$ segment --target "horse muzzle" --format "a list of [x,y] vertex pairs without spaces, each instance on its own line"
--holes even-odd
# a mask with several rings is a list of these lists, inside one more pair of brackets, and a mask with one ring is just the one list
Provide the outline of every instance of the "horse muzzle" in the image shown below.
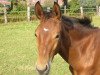
[[48,62],[48,64],[41,68],[39,65],[36,65],[36,69],[39,75],[48,75],[50,70],[50,64]]

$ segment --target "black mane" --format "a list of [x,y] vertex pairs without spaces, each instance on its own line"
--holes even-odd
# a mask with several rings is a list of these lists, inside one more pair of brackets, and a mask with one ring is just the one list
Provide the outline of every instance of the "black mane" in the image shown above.
[[[79,23],[83,26],[90,28],[96,28],[91,24],[92,20],[88,17],[84,16],[83,18],[78,18],[72,17],[62,16],[61,21],[62,19],[62,23],[63,22],[66,24],[70,25],[74,25],[74,23]],[[54,15],[53,16],[51,11],[49,12],[44,11],[44,13],[45,19],[49,19],[53,17]]]
[[83,25],[84,26],[92,28],[94,26],[91,24],[92,20],[88,17],[84,16],[83,18],[79,19],[78,18],[79,23]]
[[48,12],[46,11],[42,12],[44,13],[45,19],[49,19],[52,18],[52,11]]
[[95,28],[94,27],[91,23],[91,19],[87,17],[80,18],[70,17],[62,16],[62,21],[66,22],[66,24],[69,23],[67,24],[74,25],[74,23],[79,23],[83,26],[91,28]]

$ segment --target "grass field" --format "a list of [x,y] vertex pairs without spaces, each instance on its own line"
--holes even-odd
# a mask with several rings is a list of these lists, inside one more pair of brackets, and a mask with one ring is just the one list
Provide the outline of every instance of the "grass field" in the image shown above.
[[[31,22],[18,22],[5,24],[1,24],[0,27],[0,75],[37,75],[35,69],[35,64],[37,56],[37,49],[34,33],[38,23],[38,21],[35,21]],[[68,69],[68,66],[64,60],[58,55],[56,55],[52,63],[51,72],[50,70],[50,75],[71,75]],[[97,18],[97,20],[95,16],[93,19],[93,24],[97,25],[98,27],[100,24],[100,17]]]

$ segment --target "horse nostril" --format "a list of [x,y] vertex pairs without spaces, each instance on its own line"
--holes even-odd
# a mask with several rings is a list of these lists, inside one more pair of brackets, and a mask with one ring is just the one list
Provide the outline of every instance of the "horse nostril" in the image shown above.
[[47,64],[44,69],[39,69],[37,66],[36,69],[39,73],[41,73],[45,72],[48,68]]

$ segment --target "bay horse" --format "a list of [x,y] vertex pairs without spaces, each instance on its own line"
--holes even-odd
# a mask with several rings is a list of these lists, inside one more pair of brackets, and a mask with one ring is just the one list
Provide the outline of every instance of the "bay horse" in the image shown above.
[[50,70],[50,66],[52,61],[54,57],[57,53],[69,64],[69,68],[72,74],[73,75],[100,75],[100,29],[98,28],[93,27],[91,24],[91,20],[88,18],[87,17],[81,18],[67,17],[62,15],[60,9],[59,5],[55,2],[54,1],[54,5],[51,11],[52,12],[47,12],[43,11],[42,7],[39,1],[35,4],[35,12],[37,17],[40,21],[40,23],[37,28],[35,34],[37,42],[38,50],[38,57],[36,65],[36,69],[39,75],[48,75]]

